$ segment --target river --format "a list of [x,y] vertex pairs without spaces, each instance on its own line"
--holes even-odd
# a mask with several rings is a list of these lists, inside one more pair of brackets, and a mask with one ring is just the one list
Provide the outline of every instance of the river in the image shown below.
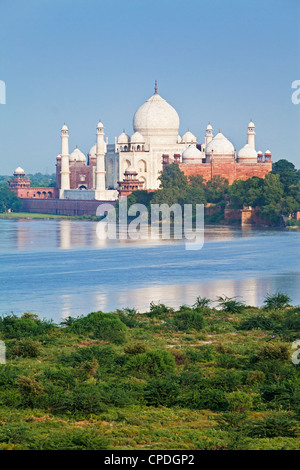
[[280,290],[290,296],[294,305],[300,304],[300,268],[299,264],[300,244],[300,232],[296,230],[282,230],[211,226],[205,227],[205,241],[202,250],[187,250],[181,240],[134,241],[98,240],[96,233],[96,222],[66,220],[1,219],[0,256],[0,314],[31,312],[38,313],[41,318],[52,319],[57,323],[69,316],[76,316],[99,310],[112,311],[118,308],[133,307],[142,312],[148,310],[151,301],[164,303],[173,307],[193,304],[197,296],[209,297],[214,301],[220,295],[242,299],[249,305],[262,306],[266,294]]

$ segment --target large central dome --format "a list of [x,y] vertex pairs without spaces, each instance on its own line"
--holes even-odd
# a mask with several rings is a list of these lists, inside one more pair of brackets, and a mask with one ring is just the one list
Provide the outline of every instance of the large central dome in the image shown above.
[[138,132],[144,136],[156,136],[160,135],[175,136],[178,138],[179,122],[179,117],[175,109],[163,99],[156,91],[135,113],[133,121],[133,127],[135,132]]

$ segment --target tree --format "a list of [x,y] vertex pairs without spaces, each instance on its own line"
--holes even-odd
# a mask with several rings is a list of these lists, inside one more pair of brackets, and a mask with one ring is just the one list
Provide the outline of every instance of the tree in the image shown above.
[[1,185],[0,188],[0,212],[8,212],[9,210],[15,212],[20,210],[22,205],[21,201],[19,199],[13,191],[12,192],[8,186],[9,185]]
[[294,164],[284,159],[281,159],[273,164],[272,171],[271,173],[274,174],[279,175],[280,180],[284,187],[285,192],[289,191],[290,186],[295,185],[300,181],[300,172],[296,170]]
[[225,200],[226,197],[228,193],[228,190],[229,184],[227,179],[218,175],[214,175],[211,180],[207,181],[206,186],[206,196],[207,202],[213,203],[217,203]]

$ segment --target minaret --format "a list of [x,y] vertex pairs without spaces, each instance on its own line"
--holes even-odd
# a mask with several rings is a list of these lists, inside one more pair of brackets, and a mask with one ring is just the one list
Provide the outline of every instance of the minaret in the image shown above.
[[64,198],[64,191],[70,189],[70,181],[69,158],[69,141],[68,143],[69,136],[68,132],[68,128],[64,123],[61,130],[61,141],[62,145],[61,158],[61,172],[60,170],[61,177],[61,181],[59,194],[59,198],[62,199]]
[[253,122],[252,123],[252,119],[248,125],[248,134],[247,132],[248,137],[247,142],[249,146],[255,150],[255,126]]
[[96,191],[105,191],[105,152],[104,131],[104,127],[100,120],[97,126],[96,135],[97,138],[96,147]]
[[213,136],[213,129],[211,125],[209,124],[208,124],[206,129],[205,140],[205,147],[207,147],[208,143],[212,140]]

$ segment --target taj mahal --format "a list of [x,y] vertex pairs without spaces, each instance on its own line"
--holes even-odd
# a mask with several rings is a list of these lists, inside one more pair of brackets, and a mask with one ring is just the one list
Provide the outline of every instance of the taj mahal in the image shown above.
[[236,179],[246,179],[255,176],[263,178],[272,168],[271,153],[268,149],[264,153],[255,149],[255,126],[251,119],[248,125],[245,145],[237,152],[233,144],[220,131],[215,135],[211,124],[207,125],[202,143],[189,129],[181,138],[179,134],[179,116],[174,108],[158,94],[156,81],[154,94],[141,105],[135,113],[133,119],[133,133],[130,137],[124,130],[115,140],[114,144],[109,144],[104,132],[104,125],[100,121],[96,127],[96,141],[86,156],[77,146],[70,154],[69,149],[69,129],[65,123],[61,130],[61,152],[56,158],[56,187],[46,191],[36,191],[44,188],[30,188],[24,172],[19,166],[14,174],[14,178],[10,183],[11,188],[22,198],[49,198],[78,200],[116,201],[119,197],[126,196],[136,189],[155,191],[160,187],[159,175],[169,163],[176,163],[187,176],[201,174],[206,181],[217,175],[227,178],[230,184]]

